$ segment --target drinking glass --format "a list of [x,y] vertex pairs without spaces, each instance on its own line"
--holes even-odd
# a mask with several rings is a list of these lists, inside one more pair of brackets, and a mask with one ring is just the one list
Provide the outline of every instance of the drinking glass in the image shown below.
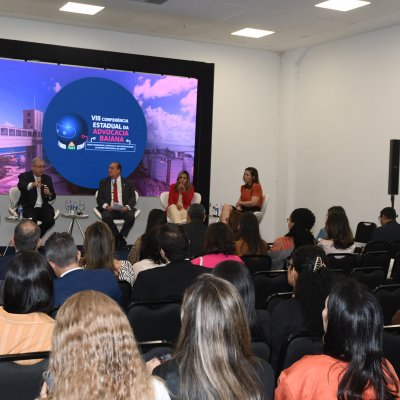
[[85,210],[85,202],[81,200],[81,202],[80,200],[78,204],[79,210],[79,214],[82,215],[83,213],[84,208]]
[[70,200],[66,200],[65,203],[65,208],[67,212],[67,214],[70,214],[71,212],[72,201]]

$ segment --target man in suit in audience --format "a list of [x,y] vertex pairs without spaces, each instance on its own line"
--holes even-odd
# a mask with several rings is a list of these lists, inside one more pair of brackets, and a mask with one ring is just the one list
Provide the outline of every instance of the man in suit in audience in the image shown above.
[[371,237],[371,241],[387,241],[400,240],[400,224],[396,220],[397,217],[395,209],[391,207],[387,207],[382,209],[380,213],[379,219],[382,227],[377,227],[373,232]]
[[41,238],[55,223],[54,217],[55,213],[53,208],[49,202],[55,200],[56,196],[55,191],[53,187],[52,178],[44,173],[45,169],[45,164],[43,159],[37,157],[32,160],[32,170],[21,174],[19,176],[18,188],[21,192],[20,198],[17,205],[22,205],[24,218],[30,218],[36,222],[40,220],[42,222],[40,226]]
[[182,225],[188,237],[189,241],[189,257],[196,257],[200,256],[204,254],[204,245],[205,235],[207,227],[204,223],[205,217],[205,210],[203,205],[195,203],[190,205],[187,211],[187,224]]
[[[37,251],[41,244],[40,235],[41,233],[39,227],[35,222],[31,220],[25,219],[16,225],[12,239],[12,243],[15,248],[15,253],[18,253],[24,251]],[[15,255],[16,254],[11,254],[11,255],[0,257],[0,280],[4,280],[8,265]]]
[[173,299],[182,299],[185,289],[191,285],[197,277],[202,273],[210,270],[202,267],[193,265],[187,258],[188,255],[189,243],[182,226],[174,224],[165,224],[160,227],[157,238],[158,246],[160,250],[160,254],[167,264],[157,268],[141,271],[136,280],[133,286],[132,299],[135,301],[151,301]]
[[[135,221],[135,212],[136,196],[133,184],[121,176],[121,164],[117,162],[112,162],[109,166],[108,171],[109,177],[100,181],[97,199],[98,209],[101,213],[102,219],[110,228],[115,239],[116,250],[126,247],[126,238]],[[124,223],[120,233],[113,220],[116,219],[123,219]]]
[[72,236],[65,232],[61,233],[54,233],[47,239],[44,247],[45,251],[45,255],[54,272],[57,277],[53,282],[54,288],[54,306],[61,306],[71,295],[84,290],[95,290],[104,293],[119,302],[121,298],[120,290],[115,276],[110,270],[106,269],[84,270],[79,265],[80,253],[75,244]]

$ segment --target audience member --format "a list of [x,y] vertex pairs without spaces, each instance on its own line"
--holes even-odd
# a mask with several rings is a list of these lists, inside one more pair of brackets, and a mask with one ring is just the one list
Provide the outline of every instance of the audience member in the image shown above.
[[269,245],[261,237],[259,227],[259,223],[256,217],[253,213],[245,213],[241,215],[239,222],[239,228],[237,236],[237,241],[235,242],[236,248],[236,254],[240,256],[247,255],[266,255],[269,250]]
[[188,253],[189,243],[182,226],[174,224],[165,224],[160,227],[157,238],[159,251],[166,264],[165,266],[151,269],[140,272],[133,287],[132,299],[136,301],[144,301],[174,299],[181,299],[186,288],[191,285],[197,276],[206,270],[194,265],[188,259]]
[[145,239],[149,237],[152,238],[154,237],[154,229],[167,222],[166,215],[164,211],[160,209],[152,209],[148,216],[146,228],[144,234],[137,238],[130,251],[128,255],[127,260],[133,265],[139,261],[143,259],[150,258],[144,249],[144,245]]
[[189,173],[184,170],[178,174],[177,181],[175,184],[170,185],[168,200],[167,216],[168,216],[170,222],[175,223],[181,223],[186,221],[187,215],[187,210],[192,201],[194,194],[194,187],[191,183]]
[[308,208],[298,208],[293,211],[287,220],[289,232],[285,236],[277,238],[274,242],[269,254],[272,260],[272,269],[279,269],[283,268],[285,262],[295,248],[305,245],[311,245],[315,244],[315,239],[311,232],[311,230],[315,222],[315,216]]
[[84,290],[96,290],[108,295],[115,300],[119,301],[121,296],[117,281],[113,273],[107,269],[85,270],[79,266],[80,253],[77,249],[71,234],[65,233],[54,233],[46,240],[44,248],[46,257],[54,272],[57,277],[53,282],[54,288],[54,306],[61,306],[71,295]]
[[400,224],[396,222],[397,215],[395,209],[391,207],[387,207],[381,210],[379,218],[381,226],[376,228],[373,232],[371,237],[371,241],[387,241],[400,240]]
[[258,172],[256,168],[252,167],[249,167],[245,169],[243,176],[244,185],[241,186],[241,194],[239,199],[237,202],[235,207],[231,205],[225,204],[223,206],[220,219],[222,223],[229,223],[229,218],[233,210],[236,210],[240,212],[249,212],[260,211],[263,201],[263,194],[261,186],[259,182]]
[[[38,225],[33,221],[28,219],[24,219],[15,226],[12,242],[15,248],[15,253],[17,254],[24,251],[37,251],[41,244],[40,234],[40,230]],[[0,280],[4,280],[5,275],[10,261],[14,258],[14,254],[6,256],[0,257]]]
[[240,400],[273,399],[274,377],[272,369],[268,363],[254,357],[251,351],[251,340],[242,298],[236,289],[229,282],[207,274],[199,278],[186,292],[182,306],[182,325],[173,356],[173,359],[157,367],[153,373],[164,379],[172,395],[182,400],[197,399],[219,399]]
[[270,327],[270,320],[268,312],[265,310],[255,310],[255,294],[254,285],[249,270],[244,264],[234,261],[225,261],[220,263],[213,269],[212,274],[229,282],[236,288],[242,297],[251,334],[252,340],[258,341],[258,340],[270,343],[270,338],[271,334]]
[[326,268],[327,262],[326,256],[324,252],[320,247],[313,245],[306,245],[295,249],[290,260],[288,271],[288,284],[293,287],[294,295],[292,299],[284,300],[280,301],[271,312],[271,338],[272,342],[271,351],[271,364],[276,367],[282,345],[290,334],[307,330],[313,337],[322,336],[323,332],[321,313],[324,307],[324,303],[331,287],[331,278],[330,271]]
[[205,236],[207,227],[204,223],[205,217],[205,210],[203,205],[195,203],[190,205],[187,212],[187,223],[183,225],[183,229],[184,228],[189,240],[189,257],[196,257],[204,254],[204,248]]
[[60,309],[57,315],[48,370],[46,373],[47,381],[43,386],[40,397],[61,400],[96,400],[100,399],[161,400],[171,399],[163,383],[149,373],[141,356],[129,322],[125,314],[115,302],[103,294],[93,291],[84,291],[70,297]]
[[324,339],[323,355],[306,356],[281,373],[275,393],[275,400],[297,399],[302,398],[308,398],[329,400],[344,399],[348,400],[365,399],[377,400],[398,399],[400,395],[398,378],[391,364],[384,358],[382,353],[383,319],[380,307],[376,299],[367,288],[353,281],[341,281],[335,285],[327,300],[322,314],[325,332]]
[[[54,320],[46,314],[51,310],[53,303],[53,290],[52,273],[45,259],[36,252],[22,252],[14,256],[7,271],[4,283],[4,304],[0,309],[0,354],[13,354],[42,351],[49,351],[51,347],[51,341],[54,325]],[[33,360],[26,363],[31,364],[40,360]]]
[[115,243],[114,238],[110,229],[105,223],[99,221],[92,224],[87,227],[85,232],[84,245],[85,256],[80,259],[80,265],[86,270],[106,268],[113,272],[117,279],[126,281],[133,285],[136,277],[133,271],[132,265],[129,261],[123,260],[118,260],[114,258],[115,248]]
[[346,214],[333,213],[329,215],[326,222],[326,226],[327,238],[319,240],[318,245],[323,248],[326,254],[335,253],[353,253],[355,248],[354,237],[351,230]]
[[203,266],[209,268],[214,268],[219,263],[225,261],[234,261],[243,262],[240,257],[234,255],[235,251],[235,245],[233,231],[228,225],[221,222],[217,222],[208,226],[205,237],[204,256],[198,257],[191,261],[193,264]]
[[[327,214],[327,218],[332,214],[337,214],[346,215],[346,213],[343,207],[341,206],[333,206],[329,208]],[[322,228],[321,228],[316,238],[317,242],[320,239],[327,239],[327,234],[325,226]]]

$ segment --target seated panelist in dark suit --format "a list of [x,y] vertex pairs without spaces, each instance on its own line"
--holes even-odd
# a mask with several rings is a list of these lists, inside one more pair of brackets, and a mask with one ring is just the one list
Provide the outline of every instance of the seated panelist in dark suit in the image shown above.
[[382,226],[378,227],[372,232],[371,241],[389,241],[400,240],[400,224],[396,222],[397,215],[395,209],[391,207],[387,207],[381,210],[379,218],[381,225]]
[[21,191],[21,195],[17,205],[22,205],[24,218],[30,218],[35,222],[40,221],[42,222],[40,226],[41,238],[54,224],[54,210],[49,202],[55,200],[56,196],[51,177],[44,173],[45,165],[44,161],[41,158],[37,157],[32,160],[32,170],[19,175],[18,189]]
[[[108,169],[109,177],[100,181],[97,199],[98,209],[101,213],[103,221],[110,227],[116,242],[116,248],[119,249],[126,246],[126,238],[135,221],[135,210],[136,198],[134,185],[126,179],[121,176],[121,164],[117,162],[112,162]],[[120,232],[113,221],[115,219],[122,219],[125,221]]]
[[158,246],[160,250],[160,254],[167,264],[166,265],[140,272],[133,286],[132,300],[137,301],[151,301],[175,299],[182,299],[184,292],[194,281],[199,275],[205,272],[209,272],[209,269],[194,265],[187,259],[189,246],[188,238],[185,234],[182,226],[174,224],[165,224],[160,227],[157,238]]
[[52,268],[57,278],[53,280],[54,292],[54,306],[60,306],[71,296],[76,293],[86,290],[95,290],[104,293],[119,303],[121,300],[120,290],[116,279],[113,273],[108,269],[84,270],[79,265],[80,253],[76,247],[74,240],[66,231],[62,233],[54,233],[47,239],[44,247],[46,259]]

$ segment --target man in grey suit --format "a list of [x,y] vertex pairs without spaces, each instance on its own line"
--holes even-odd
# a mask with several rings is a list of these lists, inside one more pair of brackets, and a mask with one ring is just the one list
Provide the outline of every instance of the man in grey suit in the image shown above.
[[[108,169],[108,177],[100,181],[97,199],[98,209],[101,213],[102,219],[110,228],[114,236],[117,250],[126,246],[126,238],[135,221],[135,210],[136,198],[134,185],[126,179],[121,176],[121,164],[117,162],[112,162]],[[123,219],[124,223],[120,233],[113,220],[116,219]]]

